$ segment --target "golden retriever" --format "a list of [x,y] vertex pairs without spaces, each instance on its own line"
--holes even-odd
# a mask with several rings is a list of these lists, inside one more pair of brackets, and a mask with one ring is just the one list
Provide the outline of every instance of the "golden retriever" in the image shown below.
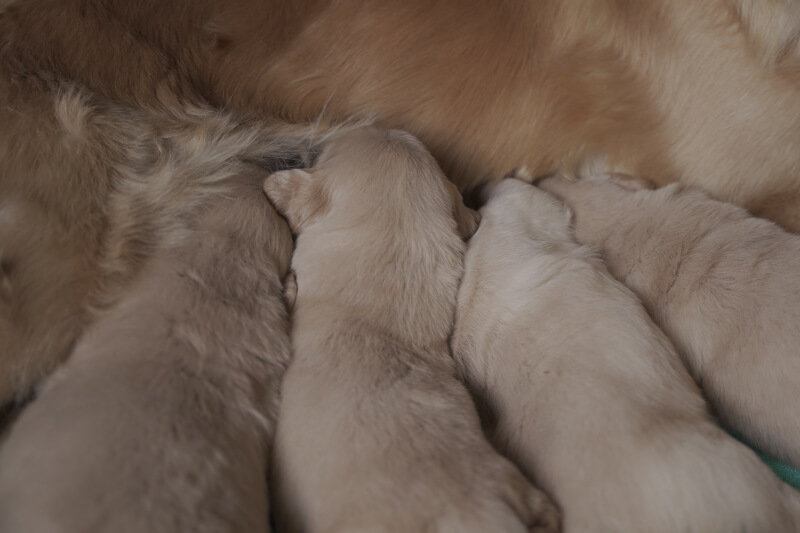
[[602,176],[571,183],[557,177],[546,180],[540,185],[562,198],[575,213],[576,238],[601,250],[612,274],[633,289],[684,355],[691,372],[721,420],[759,448],[796,466],[800,466],[800,275],[800,236],[788,233],[769,221],[755,218],[738,206],[716,201],[703,192],[675,184],[654,191],[642,187],[642,183],[615,176]]
[[558,531],[558,514],[545,495],[533,488],[513,465],[494,451],[482,434],[478,415],[464,386],[457,379],[447,340],[452,330],[458,285],[462,274],[464,242],[476,229],[475,213],[464,208],[460,196],[419,141],[404,132],[367,127],[336,138],[325,146],[313,169],[281,171],[267,179],[264,190],[298,235],[292,263],[297,289],[292,312],[293,360],[284,378],[274,457],[276,512],[281,532],[489,532]]
[[746,531],[795,532],[800,526],[800,494],[782,483],[753,453],[713,424],[704,400],[673,346],[656,326],[634,294],[611,276],[595,252],[577,243],[571,232],[569,211],[553,196],[517,179],[506,179],[490,189],[479,229],[470,241],[458,303],[452,349],[466,382],[483,406],[487,426],[495,442],[562,508],[564,532],[717,532]]
[[0,8],[0,75],[7,78],[63,79],[83,83],[106,96],[133,105],[145,105],[163,90],[184,98],[202,98],[216,106],[232,108],[270,119],[311,120],[322,114],[332,122],[355,116],[373,116],[382,124],[409,130],[429,146],[450,177],[463,187],[512,166],[527,165],[536,176],[561,171],[576,173],[616,170],[650,177],[659,184],[679,180],[701,187],[797,230],[800,226],[800,66],[798,49],[799,13],[796,0],[682,0],[518,1],[392,0],[371,4],[353,0],[191,0],[130,2],[126,0],[5,0]]

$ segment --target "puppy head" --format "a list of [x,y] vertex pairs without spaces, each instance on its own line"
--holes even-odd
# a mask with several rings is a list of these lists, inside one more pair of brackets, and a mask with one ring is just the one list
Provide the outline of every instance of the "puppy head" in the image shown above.
[[462,238],[468,239],[477,229],[480,215],[464,206],[461,196],[456,187],[447,180],[431,155],[418,139],[405,132],[367,126],[339,134],[326,143],[313,169],[283,171],[275,173],[266,180],[264,190],[277,209],[286,217],[293,230],[298,233],[326,214],[336,212],[339,216],[364,219],[393,211],[404,210],[407,216],[430,214],[443,209],[454,219]]
[[664,193],[651,191],[653,184],[646,179],[620,174],[606,174],[574,181],[558,176],[546,178],[537,182],[537,186],[565,202],[574,213],[573,227],[579,241],[594,245],[604,242],[610,234],[618,230],[624,225],[634,224],[643,208],[642,204],[654,195]]
[[572,219],[572,212],[564,203],[552,195],[532,185],[514,177],[507,177],[493,185],[487,186],[484,195],[487,202],[481,212],[490,213],[492,217],[511,222],[523,219],[533,234],[540,234],[543,238],[551,240],[571,240],[570,228]]
[[536,182],[537,187],[570,201],[578,201],[586,195],[597,196],[608,196],[609,200],[615,196],[624,196],[624,193],[631,193],[644,190],[651,190],[655,188],[655,184],[646,178],[618,173],[608,173],[577,180],[571,179],[561,176],[550,176]]

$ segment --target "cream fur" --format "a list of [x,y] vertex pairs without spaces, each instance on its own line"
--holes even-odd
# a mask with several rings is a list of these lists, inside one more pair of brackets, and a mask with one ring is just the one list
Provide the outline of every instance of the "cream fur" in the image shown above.
[[483,406],[486,424],[497,445],[554,498],[563,511],[565,532],[784,532],[796,531],[800,524],[800,495],[781,483],[753,453],[720,430],[710,419],[705,403],[675,350],[630,291],[611,277],[595,253],[575,241],[570,228],[570,212],[552,196],[519,180],[507,179],[491,189],[489,203],[482,209],[482,224],[470,242],[458,303],[457,322],[451,345],[463,376]]
[[291,325],[294,359],[284,379],[274,458],[276,511],[282,532],[488,532],[557,531],[559,515],[545,496],[531,486],[513,465],[496,453],[482,435],[478,416],[464,387],[457,381],[448,346],[463,258],[464,239],[473,233],[477,224],[421,143],[406,133],[368,128],[331,140],[313,169],[279,172],[266,180],[265,192],[299,234],[292,262],[298,288]]
[[[34,91],[31,107],[17,106],[17,125],[28,122],[34,127],[20,130],[20,149],[4,151],[5,184],[16,182],[16,194],[1,195],[0,230],[4,266],[0,303],[0,401],[38,395],[13,423],[0,449],[0,531],[33,533],[102,531],[129,532],[253,532],[267,529],[267,463],[277,414],[279,381],[289,359],[288,319],[281,293],[281,280],[288,268],[292,247],[290,229],[263,196],[261,181],[286,158],[301,157],[308,149],[308,127],[259,126],[202,108],[181,109],[167,102],[156,112],[126,108],[72,87],[54,89],[49,113],[32,118],[44,99]],[[31,148],[39,142],[46,148],[32,160]],[[82,201],[61,203],[66,194]],[[59,371],[39,386],[56,366]]]
[[741,433],[758,448],[800,467],[800,327],[800,236],[785,232],[774,224],[751,216],[742,208],[714,200],[702,192],[673,185],[655,191],[630,189],[600,177],[571,183],[555,178],[544,181],[541,186],[561,196],[574,211],[577,239],[601,249],[614,276],[623,281],[640,296],[651,313],[684,354],[692,374],[723,422]]

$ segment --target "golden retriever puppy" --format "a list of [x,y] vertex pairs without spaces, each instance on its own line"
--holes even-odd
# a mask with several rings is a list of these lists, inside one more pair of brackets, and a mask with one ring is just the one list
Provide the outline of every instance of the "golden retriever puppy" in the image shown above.
[[471,239],[458,301],[456,326],[452,341],[453,352],[467,384],[484,407],[487,425],[498,445],[561,507],[565,532],[780,532],[795,532],[800,526],[800,495],[784,484],[750,451],[713,424],[704,400],[672,345],[649,317],[636,297],[610,275],[595,252],[576,242],[570,229],[570,213],[555,197],[519,180],[508,178],[491,189],[479,229]]
[[282,401],[275,444],[273,489],[279,528],[288,532],[491,532],[557,531],[559,515],[545,496],[531,486],[513,465],[494,451],[482,434],[478,415],[464,386],[457,380],[447,341],[452,330],[458,285],[462,274],[464,242],[476,229],[475,213],[464,207],[458,194],[421,143],[404,132],[367,128],[336,138],[326,146],[313,169],[283,171],[268,178],[264,190],[298,235],[292,263],[298,289],[292,312],[293,360],[282,383]]
[[260,170],[242,170],[228,182],[221,182],[225,192],[191,222],[192,229],[181,244],[147,266],[125,296],[90,327],[62,368],[46,382],[37,400],[23,412],[0,451],[0,532],[73,532],[102,531],[126,533],[177,532],[256,532],[268,530],[267,459],[277,411],[279,381],[289,358],[288,321],[282,295],[281,276],[287,271],[293,243],[287,226],[262,195]]
[[[12,119],[17,140],[3,127],[0,133],[10,144],[0,159],[6,173],[0,183],[0,248],[6,267],[0,279],[0,400],[37,394],[0,439],[0,531],[253,532],[267,529],[267,463],[277,412],[279,382],[290,355],[288,318],[280,286],[290,260],[293,241],[288,227],[262,194],[264,177],[310,148],[307,127],[250,124],[230,115],[203,108],[188,109],[165,100],[157,110],[130,109],[71,86],[14,86],[16,106],[0,110]],[[42,388],[37,384],[58,368]]]
[[648,176],[660,184],[679,179],[770,217],[789,228],[800,229],[800,69],[786,69],[797,41],[797,1],[769,0],[529,1],[389,0],[369,4],[356,0],[144,0],[131,5],[130,0],[6,0],[0,8],[0,61],[9,67],[2,76],[72,80],[84,83],[104,95],[135,106],[147,105],[163,89],[183,98],[202,97],[214,105],[244,111],[269,119],[311,120],[323,113],[332,122],[373,115],[382,125],[407,129],[425,142],[450,177],[463,187],[489,176],[499,177],[509,165],[527,165],[536,176],[560,171],[582,174],[608,169]]
[[560,196],[575,213],[576,238],[601,250],[612,274],[636,292],[685,357],[692,374],[722,421],[745,436],[755,446],[795,466],[800,466],[800,318],[800,236],[787,233],[772,223],[752,216],[742,208],[714,200],[705,193],[675,184],[654,191],[642,188],[641,183],[618,176],[605,176],[571,183],[559,178],[546,179],[540,186]]
[[226,189],[216,184],[237,161],[250,160],[266,166],[270,172],[313,147],[314,128],[307,125],[291,126],[273,121],[268,125],[246,121],[230,114],[177,102],[169,94],[146,109],[122,106],[72,84],[50,83],[28,79],[0,79],[0,141],[0,356],[0,414],[8,404],[25,402],[40,381],[67,359],[85,327],[94,320],[94,311],[111,306],[158,250],[182,245],[186,220],[209,198],[221,198]]

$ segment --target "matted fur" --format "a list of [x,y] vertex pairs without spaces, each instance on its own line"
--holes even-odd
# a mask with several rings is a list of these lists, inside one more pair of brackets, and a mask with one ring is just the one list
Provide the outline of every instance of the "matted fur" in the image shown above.
[[707,194],[675,184],[653,191],[631,186],[627,180],[599,177],[571,183],[555,177],[540,184],[563,199],[575,213],[576,238],[601,250],[613,275],[632,288],[685,356],[689,368],[722,421],[745,436],[756,447],[800,467],[800,312],[800,237],[784,231],[771,222],[753,217],[741,208],[712,199]]
[[288,170],[269,177],[264,185],[267,194],[299,234],[292,263],[298,289],[292,313],[293,360],[284,379],[274,458],[276,512],[282,532],[492,532],[557,531],[559,515],[543,494],[533,488],[513,465],[494,451],[482,435],[477,413],[463,385],[457,379],[447,343],[452,328],[465,239],[474,232],[477,223],[420,142],[404,132],[366,128],[334,139],[324,149],[313,170]]
[[485,422],[495,443],[550,495],[563,511],[564,532],[718,532],[747,531],[794,532],[800,525],[800,494],[782,483],[753,453],[713,424],[703,398],[666,336],[656,327],[637,298],[610,275],[594,251],[577,243],[571,233],[569,211],[554,197],[519,180],[507,179],[491,189],[488,204],[481,209],[482,222],[466,253],[465,274],[459,294],[453,351],[465,380],[485,409]]

